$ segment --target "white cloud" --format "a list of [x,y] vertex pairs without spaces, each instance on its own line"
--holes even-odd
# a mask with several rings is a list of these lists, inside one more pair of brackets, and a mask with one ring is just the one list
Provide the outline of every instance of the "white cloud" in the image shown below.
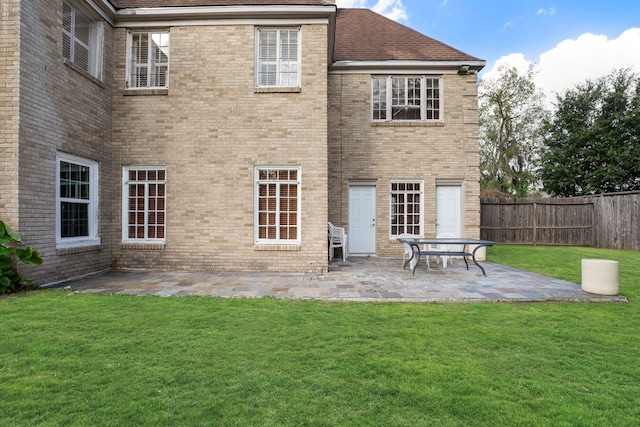
[[556,9],[553,7],[549,7],[551,8],[541,8],[537,10],[538,15],[544,15],[542,16],[551,15],[555,15],[556,13]]
[[512,21],[509,21],[505,23],[502,28],[502,31],[506,31],[509,27],[513,26],[513,25]]
[[337,0],[336,5],[341,8],[361,8],[366,7],[367,0]]
[[560,93],[569,88],[588,79],[595,79],[610,73],[613,69],[630,67],[635,71],[640,73],[640,56],[637,51],[640,44],[640,28],[634,28],[625,31],[617,39],[609,39],[603,35],[583,34],[575,40],[566,40],[558,44],[555,48],[540,55],[540,60],[538,66],[539,71],[536,83],[547,92]]
[[508,55],[503,56],[496,61],[492,68],[484,73],[483,79],[493,79],[499,77],[498,69],[503,65],[507,66],[514,67],[521,73],[525,72],[534,64],[525,58],[524,54],[520,53],[513,53]]
[[519,70],[524,71],[533,65],[536,72],[535,83],[545,94],[549,103],[555,101],[555,94],[561,94],[567,89],[572,88],[588,79],[593,80],[608,74],[614,69],[629,68],[640,74],[640,56],[637,51],[640,44],[640,28],[633,28],[625,31],[618,38],[608,39],[606,35],[583,34],[576,39],[568,39],[558,43],[556,47],[541,54],[537,63],[527,58],[521,53],[515,53],[504,56],[496,61],[491,69],[485,72],[483,78],[495,78],[499,67],[504,64],[514,66]]
[[336,5],[341,8],[370,8],[375,12],[396,21],[407,21],[408,17],[406,9],[401,0],[336,0]]
[[379,0],[372,8],[372,10],[395,21],[406,21],[408,18],[405,8],[401,0]]

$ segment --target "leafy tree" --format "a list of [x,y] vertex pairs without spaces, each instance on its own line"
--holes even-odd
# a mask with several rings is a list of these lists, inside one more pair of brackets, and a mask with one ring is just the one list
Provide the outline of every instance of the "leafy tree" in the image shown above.
[[20,276],[17,271],[14,264],[15,262],[14,255],[23,263],[39,265],[43,262],[38,252],[30,246],[23,248],[16,247],[21,241],[20,235],[2,221],[0,219],[0,294],[11,293],[30,286],[30,281]]
[[485,79],[481,81],[479,89],[480,144],[481,190],[494,190],[526,197],[529,191],[537,182],[537,168],[539,164],[539,149],[541,145],[543,125],[547,114],[543,104],[543,94],[535,88],[532,68],[522,75],[515,67],[502,66],[498,70],[498,77],[494,79]]
[[546,149],[544,153],[541,174],[546,192],[561,196],[575,196],[609,192],[640,190],[640,77],[627,69],[615,71],[596,80],[589,80],[566,91],[557,97],[556,104],[557,110],[555,116],[547,124],[548,133],[545,141]]

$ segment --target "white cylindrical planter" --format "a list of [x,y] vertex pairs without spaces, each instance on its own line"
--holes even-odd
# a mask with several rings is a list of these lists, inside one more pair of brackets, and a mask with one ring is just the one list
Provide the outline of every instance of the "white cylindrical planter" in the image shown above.
[[[477,250],[475,255],[476,261],[486,261],[486,251],[487,247],[486,246],[482,246]],[[472,253],[477,246],[478,245],[469,245],[468,250]],[[469,260],[472,257],[468,257]]]
[[582,290],[589,293],[604,295],[618,295],[619,289],[619,266],[618,261],[599,259],[582,259]]

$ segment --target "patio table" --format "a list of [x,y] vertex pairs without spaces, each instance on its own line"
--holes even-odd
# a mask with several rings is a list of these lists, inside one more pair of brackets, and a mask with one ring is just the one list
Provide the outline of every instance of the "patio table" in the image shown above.
[[[477,262],[476,253],[480,248],[492,246],[496,243],[486,240],[463,238],[439,238],[407,237],[397,239],[400,243],[407,244],[411,247],[412,251],[411,257],[403,263],[403,270],[409,264],[414,275],[422,255],[427,256],[462,256],[468,271],[469,265],[466,258],[470,256],[474,263],[482,272],[485,277],[486,275],[484,268]],[[444,250],[436,248],[430,248],[430,245],[453,245],[462,249],[460,250]],[[473,249],[469,248],[473,245]]]

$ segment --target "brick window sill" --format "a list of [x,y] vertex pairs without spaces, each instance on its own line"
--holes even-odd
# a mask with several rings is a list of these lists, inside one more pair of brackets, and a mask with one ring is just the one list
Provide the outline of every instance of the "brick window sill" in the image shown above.
[[99,79],[83,69],[68,59],[64,57],[64,64],[87,79],[91,81],[95,84],[102,88],[105,88],[104,82]]
[[120,248],[124,250],[155,250],[159,251],[161,250],[165,250],[166,244],[164,243],[148,243],[150,242],[133,243],[127,242],[129,243],[121,243]]
[[56,255],[59,256],[69,255],[82,253],[100,251],[101,249],[101,245],[92,245],[82,246],[63,248],[56,249]]
[[168,89],[125,89],[122,93],[123,96],[165,96],[169,94]]
[[287,245],[277,245],[279,244],[269,245],[263,244],[261,245],[254,245],[254,250],[257,251],[301,251],[301,245],[297,244]]
[[300,93],[302,88],[298,87],[257,87],[255,88],[254,89],[254,93]]
[[371,127],[444,127],[445,125],[444,121],[371,121]]

